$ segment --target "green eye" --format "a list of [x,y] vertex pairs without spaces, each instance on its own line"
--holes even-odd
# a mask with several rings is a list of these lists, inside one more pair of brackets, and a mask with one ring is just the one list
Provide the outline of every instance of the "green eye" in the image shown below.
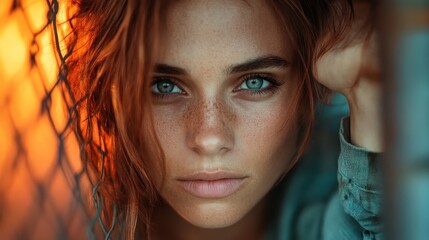
[[266,88],[270,85],[270,83],[269,81],[259,77],[254,77],[244,81],[240,86],[240,90],[241,89],[258,90]]
[[159,80],[152,85],[152,91],[155,93],[165,94],[174,93],[180,93],[182,92],[180,88],[170,80]]

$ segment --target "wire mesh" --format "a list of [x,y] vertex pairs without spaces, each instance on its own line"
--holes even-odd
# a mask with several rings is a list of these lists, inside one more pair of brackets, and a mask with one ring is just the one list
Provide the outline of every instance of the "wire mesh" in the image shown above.
[[[71,33],[66,8],[67,0],[1,0],[0,5],[0,239],[110,239],[113,229],[121,224],[114,216],[112,226],[106,226],[101,219],[103,201],[98,191],[100,184],[96,182],[91,182],[83,155],[85,145],[92,143],[83,141],[72,125],[77,115],[77,106],[83,100],[74,98],[67,79],[68,71],[66,61],[70,52],[64,40]],[[427,230],[426,225],[428,217],[421,214],[427,212],[427,178],[420,178],[416,168],[404,168],[397,176],[406,176],[396,180],[402,183],[410,193],[409,202],[397,204],[400,210],[406,209],[407,213],[404,217],[394,211],[389,217],[402,219],[398,228],[390,227],[391,235],[405,236],[409,239],[427,239]],[[427,61],[427,55],[412,42],[404,45],[409,53],[410,46],[415,46],[416,56],[422,56],[421,65],[414,64],[412,56],[408,66],[417,77],[422,76],[422,85],[408,85],[420,87],[422,91],[427,90]],[[428,29],[427,12],[428,0],[414,1],[393,1],[400,7],[419,3],[418,7],[426,6],[422,14],[407,14],[423,19],[424,24],[417,24],[418,28]],[[404,127],[395,123],[396,113],[411,119],[402,109],[392,104],[389,117],[392,131]],[[418,94],[411,90],[416,100],[414,104],[403,104],[408,107],[427,102],[418,100],[418,96],[427,96],[427,91]],[[396,89],[388,89],[389,102],[393,103],[397,95]],[[396,153],[404,150],[398,147],[391,151],[391,159],[401,155]],[[413,129],[424,134],[422,124]],[[407,83],[418,78],[407,78],[400,80]],[[418,142],[422,146],[427,143],[427,133],[425,139]],[[421,112],[424,107],[416,108],[412,111]],[[107,153],[99,147],[101,157]],[[427,163],[427,146],[423,160]],[[420,67],[424,70],[420,73],[413,68]],[[419,220],[414,213],[419,213],[423,216]],[[391,141],[402,138],[389,136]],[[427,32],[423,38],[427,47]],[[392,188],[398,187],[400,183],[392,184]],[[405,122],[411,125],[418,125],[411,121]],[[402,166],[393,161],[388,164]],[[396,73],[392,70],[388,69],[394,77]],[[416,141],[408,141],[415,146]],[[416,185],[414,179],[420,181]],[[392,193],[389,200],[394,199]],[[399,235],[396,231],[403,231]]]
[[74,99],[67,77],[68,71],[66,61],[72,49],[68,49],[65,40],[69,34],[73,34],[71,30],[65,2],[54,0],[8,0],[0,2],[0,216],[0,232],[3,239],[92,239],[101,238],[110,239],[110,235],[115,226],[115,218],[111,227],[104,225],[101,219],[102,200],[98,191],[99,183],[92,183],[82,156],[86,142],[73,130],[72,123],[78,113],[77,106],[83,99]]

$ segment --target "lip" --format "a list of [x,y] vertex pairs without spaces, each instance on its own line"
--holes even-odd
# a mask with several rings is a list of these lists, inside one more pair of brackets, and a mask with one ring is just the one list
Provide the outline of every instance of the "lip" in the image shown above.
[[179,184],[184,190],[198,198],[215,199],[224,198],[238,191],[243,185],[246,182],[247,176],[242,176],[232,173],[219,171],[217,172],[198,172],[188,176],[181,178],[177,179]]

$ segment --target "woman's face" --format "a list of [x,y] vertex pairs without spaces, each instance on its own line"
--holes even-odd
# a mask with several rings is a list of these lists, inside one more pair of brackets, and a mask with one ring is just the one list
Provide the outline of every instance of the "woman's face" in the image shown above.
[[294,54],[288,37],[268,5],[263,1],[193,1],[177,1],[167,10],[166,23],[161,39],[161,51],[158,58],[153,87],[155,129],[165,154],[166,175],[163,184],[158,178],[157,188],[163,199],[181,216],[195,226],[206,228],[218,228],[232,225],[245,217],[268,192],[286,169],[296,148],[297,141],[296,113],[290,111],[296,90],[297,80],[294,65]]

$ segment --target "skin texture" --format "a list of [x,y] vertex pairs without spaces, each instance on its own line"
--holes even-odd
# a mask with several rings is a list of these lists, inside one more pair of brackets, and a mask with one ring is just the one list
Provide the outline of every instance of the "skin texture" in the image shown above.
[[[157,63],[182,68],[182,73],[155,73],[155,79],[174,79],[178,91],[162,98],[154,96],[154,108],[155,129],[165,154],[166,178],[156,180],[157,189],[166,204],[155,211],[154,237],[160,239],[262,239],[264,227],[265,196],[288,166],[297,144],[296,120],[297,114],[290,111],[298,80],[294,68],[294,51],[271,10],[264,1],[189,1],[176,1],[168,10],[166,25],[161,44],[161,51]],[[368,38],[360,39],[341,49],[335,48],[317,60],[314,74],[319,81],[332,90],[343,93],[348,100],[351,112],[351,142],[374,151],[382,151],[380,111],[380,90],[375,38],[375,33],[371,33]],[[246,177],[245,182],[239,190],[228,197],[217,199],[204,199],[193,196],[179,186],[177,179],[201,171],[205,172],[224,171]],[[267,91],[262,96],[240,88],[247,75],[257,73],[263,73],[277,80],[279,84],[275,91]],[[228,72],[233,66],[266,55],[274,55],[288,61],[290,65],[255,69],[237,73]],[[363,9],[368,6],[359,5],[356,12],[357,25],[365,16]]]
[[[162,98],[154,96],[154,110],[155,128],[165,155],[166,176],[163,182],[158,178],[158,191],[167,204],[157,211],[155,225],[158,229],[154,235],[160,238],[167,238],[174,235],[176,239],[200,239],[209,236],[215,239],[241,238],[250,239],[262,237],[263,229],[264,197],[287,168],[297,145],[296,114],[288,110],[295,95],[296,79],[293,65],[294,53],[290,46],[287,35],[283,32],[272,11],[263,1],[248,1],[249,5],[242,1],[181,1],[172,5],[167,13],[166,28],[162,37],[161,50],[157,63],[177,67],[185,70],[186,74],[155,73],[155,79],[175,79],[178,92],[166,95]],[[177,179],[200,171],[205,172],[226,171],[246,178],[238,191],[226,197],[217,199],[206,199],[193,196],[179,186]],[[258,73],[276,79],[279,86],[273,90],[262,93],[255,93],[241,87],[247,76]],[[232,67],[267,55],[274,55],[291,63],[280,66],[271,66],[234,73],[228,72]]]

